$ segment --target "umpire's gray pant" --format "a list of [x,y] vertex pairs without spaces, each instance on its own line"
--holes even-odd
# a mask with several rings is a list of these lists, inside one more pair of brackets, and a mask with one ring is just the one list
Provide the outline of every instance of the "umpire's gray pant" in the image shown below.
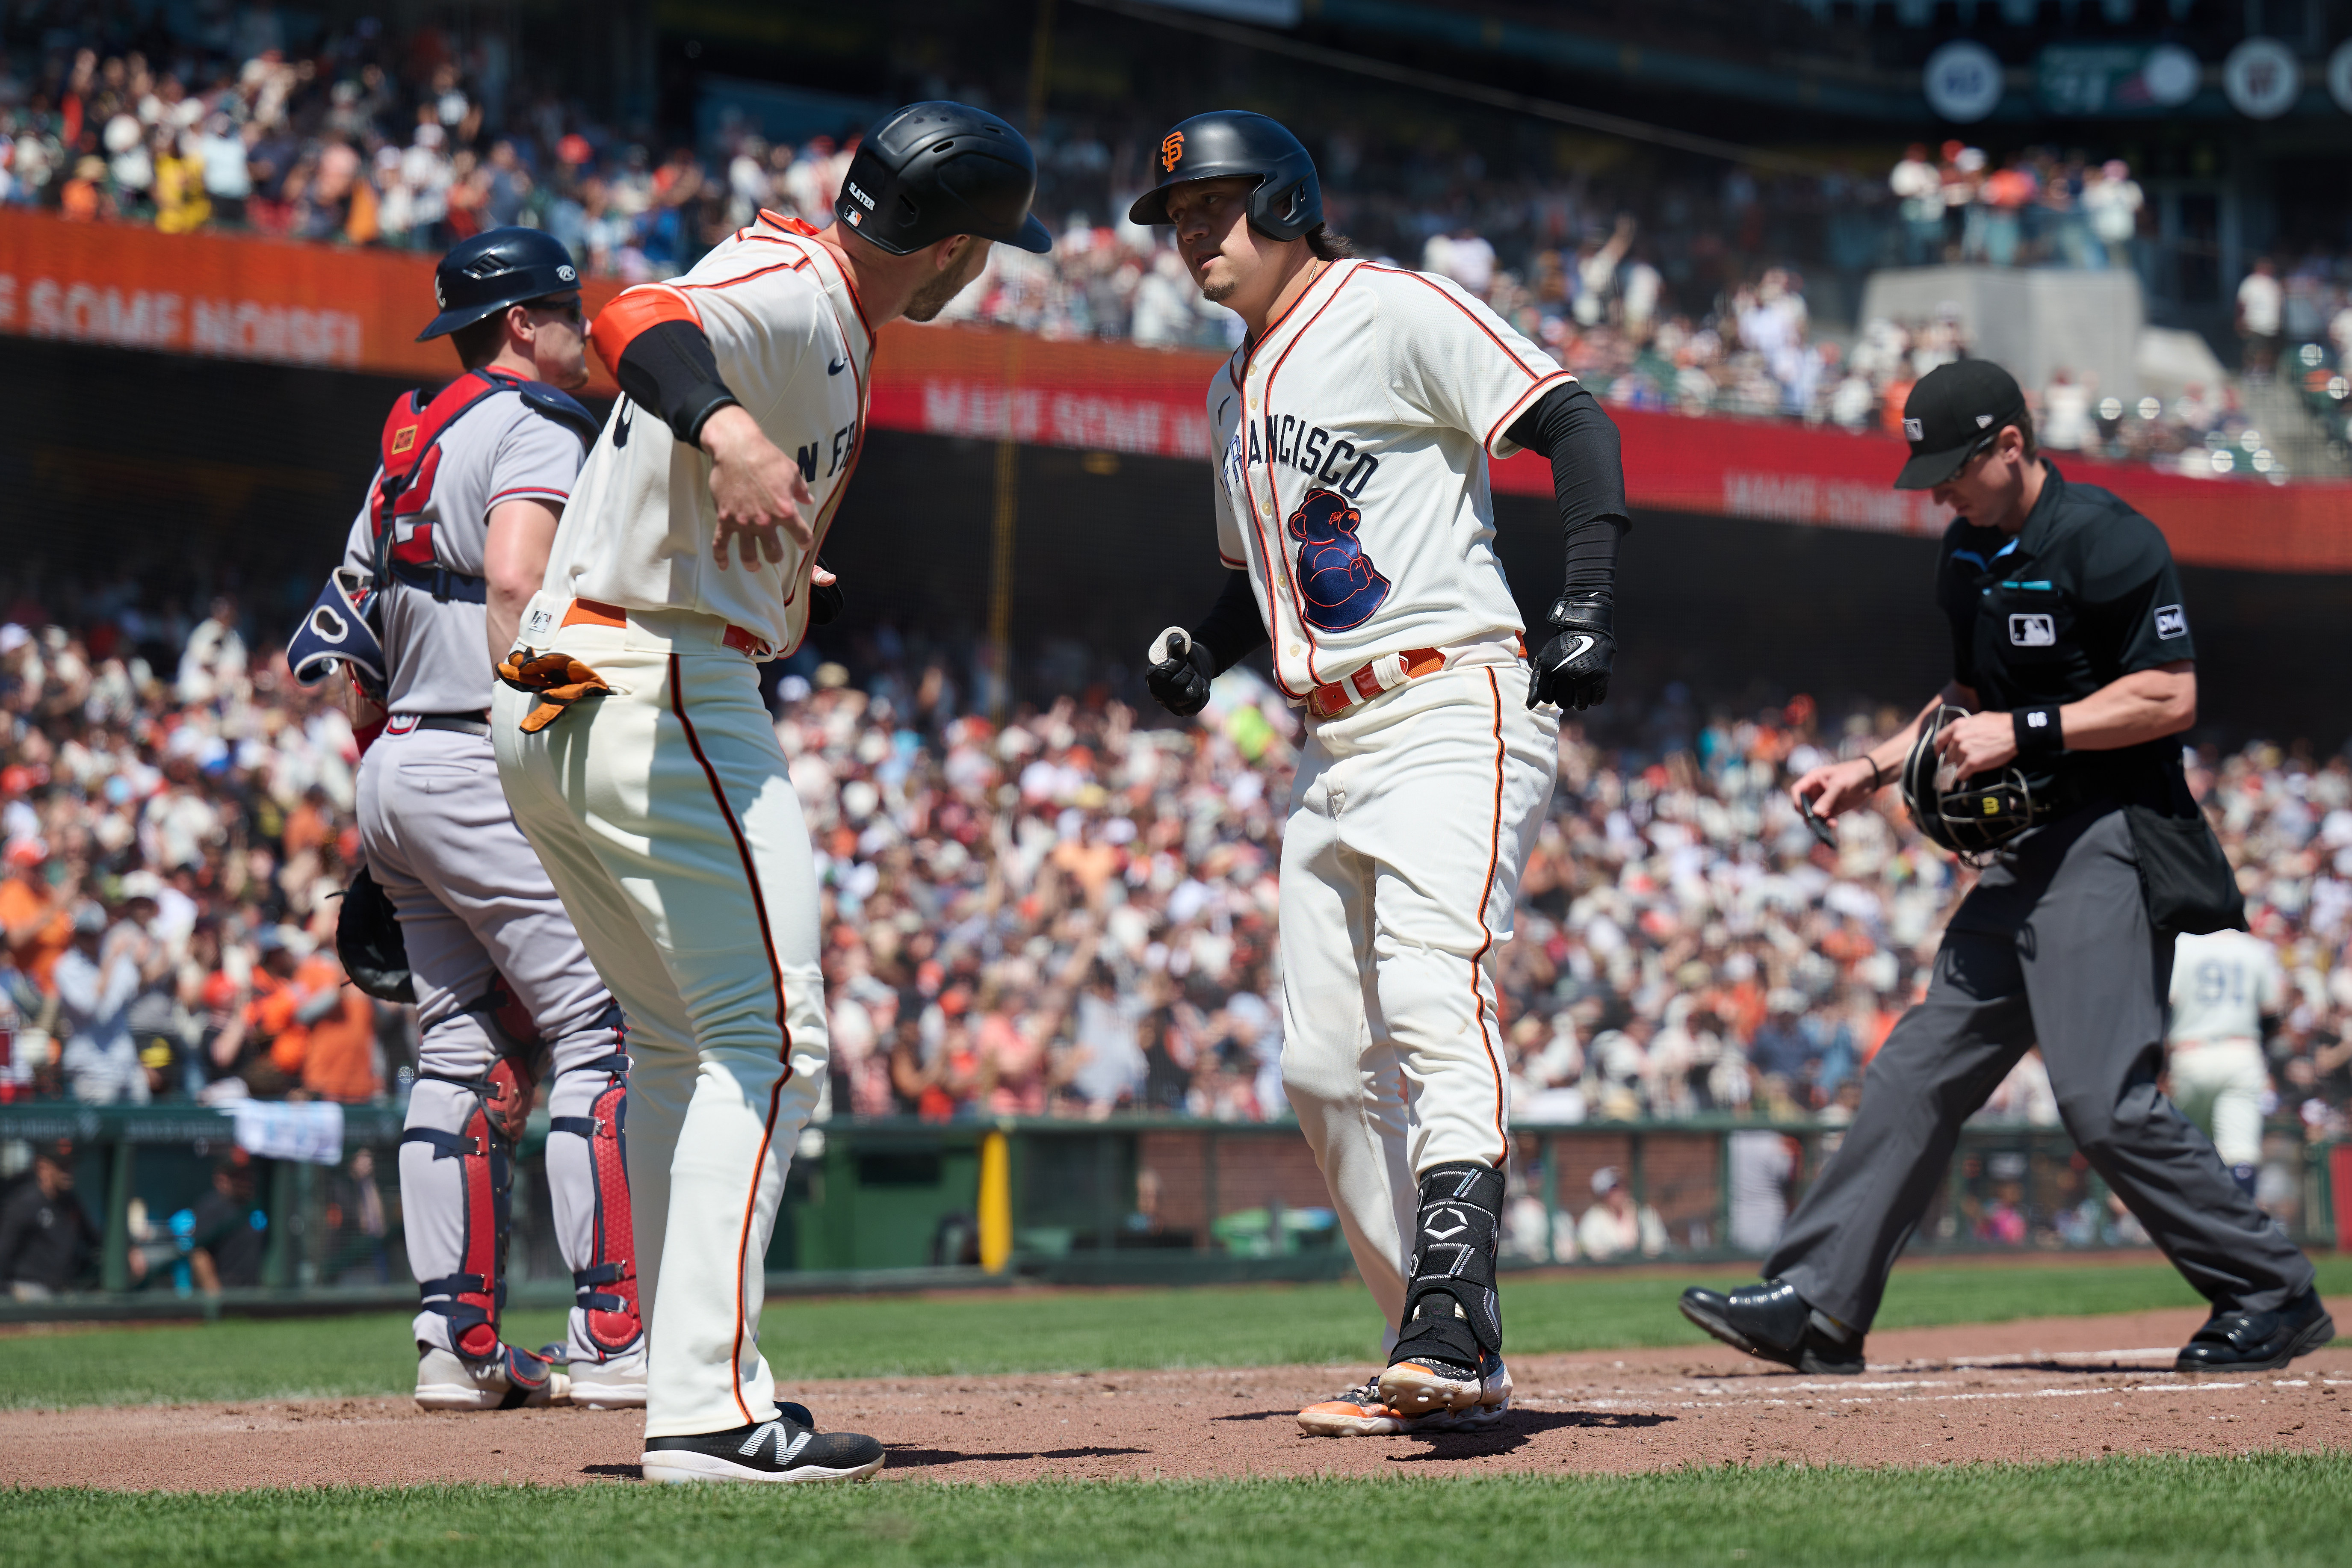
[[1952,919],[1925,1000],[1905,1015],[1868,1068],[1858,1113],[1765,1263],[1765,1277],[1786,1279],[1814,1308],[1861,1331],[1874,1321],[1890,1268],[1944,1180],[1962,1121],[1979,1108],[2029,1047],[2040,1043],[2063,1121],[2084,1154],[2193,1287],[2222,1310],[2273,1310],[2312,1286],[2314,1268],[2238,1188],[2210,1143],[2158,1090],[2172,940],[2152,933],[2144,907],[2127,818],[2122,811],[2087,808],[2035,834],[1988,869]]

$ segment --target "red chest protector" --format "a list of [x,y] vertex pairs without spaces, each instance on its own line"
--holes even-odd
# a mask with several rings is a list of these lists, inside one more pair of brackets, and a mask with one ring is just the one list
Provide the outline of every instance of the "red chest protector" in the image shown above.
[[414,521],[429,502],[441,456],[440,438],[458,417],[482,401],[527,384],[520,379],[487,370],[467,371],[427,402],[420,390],[398,398],[385,423],[380,443],[382,474],[369,500],[378,584],[395,580],[429,593],[438,602],[487,603],[486,579],[452,571],[436,561],[431,523]]

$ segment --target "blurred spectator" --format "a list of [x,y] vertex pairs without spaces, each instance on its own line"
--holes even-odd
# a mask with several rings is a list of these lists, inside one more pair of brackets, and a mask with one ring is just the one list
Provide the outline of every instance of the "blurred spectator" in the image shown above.
[[2267,257],[2258,258],[2238,287],[2236,297],[2236,326],[2244,346],[2243,368],[2250,379],[2268,380],[2275,371],[2284,331],[2284,292],[2273,260]]
[[1666,1240],[1664,1223],[1654,1208],[1645,1203],[1637,1209],[1632,1194],[1615,1166],[1603,1166],[1592,1175],[1591,1187],[1597,1200],[1583,1215],[1577,1226],[1577,1251],[1588,1260],[1602,1261],[1637,1252],[1654,1258],[1665,1251]]
[[60,957],[53,974],[61,1005],[58,1032],[64,1042],[61,1063],[76,1100],[90,1104],[146,1103],[151,1097],[148,1079],[129,1025],[130,1008],[142,988],[153,977],[149,966],[156,960],[146,936],[129,921],[111,925],[103,907],[87,900],[74,912],[71,944]]
[[100,1234],[74,1191],[71,1145],[62,1141],[36,1147],[31,1173],[20,1178],[0,1201],[0,1279],[15,1300],[38,1300],[94,1282]]
[[2131,178],[2127,163],[2116,158],[2087,171],[2080,201],[2092,234],[2101,247],[2101,258],[2108,268],[2129,269],[2135,265],[2134,250],[2144,197],[2140,185]]
[[253,1162],[244,1150],[235,1150],[215,1167],[211,1190],[194,1205],[188,1240],[191,1268],[195,1287],[207,1295],[216,1295],[223,1289],[259,1286],[267,1249],[268,1215],[257,1203],[257,1185]]

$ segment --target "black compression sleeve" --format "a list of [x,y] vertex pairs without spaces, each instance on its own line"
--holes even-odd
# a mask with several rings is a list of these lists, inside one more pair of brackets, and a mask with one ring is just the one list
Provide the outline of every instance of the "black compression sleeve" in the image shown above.
[[1506,432],[1510,441],[1549,458],[1553,472],[1556,502],[1564,530],[1566,552],[1563,595],[1612,601],[1615,561],[1620,536],[1632,526],[1625,497],[1620,439],[1614,423],[1582,384],[1571,383],[1556,387],[1520,416]]
[[1268,632],[1245,571],[1231,571],[1211,612],[1190,630],[1192,639],[1211,652],[1216,672],[1221,674],[1269,641]]
[[623,392],[639,405],[656,412],[681,442],[695,446],[703,425],[716,410],[738,403],[721,379],[709,342],[698,325],[684,321],[664,321],[648,327],[632,339],[623,351],[615,375]]

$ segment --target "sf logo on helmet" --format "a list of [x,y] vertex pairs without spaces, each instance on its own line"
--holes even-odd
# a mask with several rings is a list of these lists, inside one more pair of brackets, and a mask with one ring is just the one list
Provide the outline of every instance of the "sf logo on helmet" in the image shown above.
[[1163,170],[1172,172],[1183,156],[1184,136],[1181,132],[1171,132],[1162,142],[1160,151]]

